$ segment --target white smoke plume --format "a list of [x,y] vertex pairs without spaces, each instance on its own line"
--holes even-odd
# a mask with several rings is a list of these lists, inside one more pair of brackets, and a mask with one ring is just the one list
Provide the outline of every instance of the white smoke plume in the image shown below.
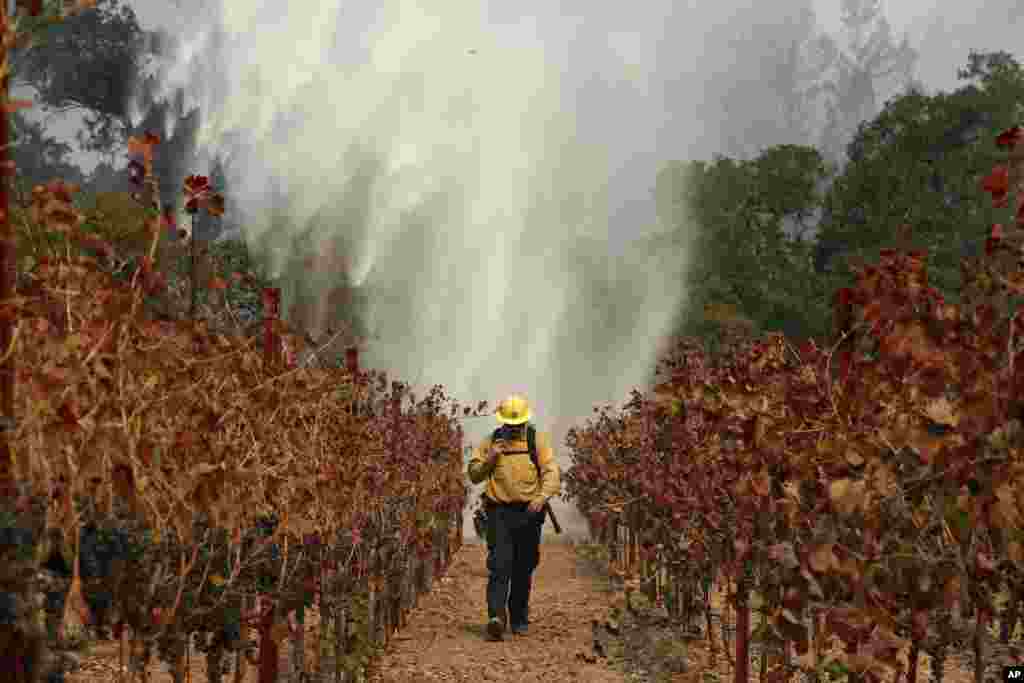
[[[196,17],[198,28],[182,36],[181,50],[163,72],[162,87],[167,96],[179,89],[201,112],[198,148],[209,158],[221,153],[230,159],[230,201],[240,211],[245,239],[257,249],[270,244],[273,270],[284,275],[299,256],[311,255],[315,269],[300,275],[305,288],[314,287],[314,328],[325,329],[334,315],[322,294],[337,283],[348,283],[369,302],[364,315],[374,337],[367,345],[363,363],[424,387],[441,383],[458,400],[470,404],[522,391],[531,400],[539,428],[552,431],[562,468],[570,464],[563,444],[567,428],[590,414],[594,403],[622,403],[651,370],[658,342],[671,324],[683,298],[678,257],[658,264],[644,258],[608,257],[608,188],[613,171],[606,147],[580,138],[576,102],[557,61],[529,19],[494,29],[480,0],[389,0],[361,17],[340,0],[294,3],[223,0]],[[617,77],[628,90],[637,88],[638,66],[619,61]],[[491,420],[474,420],[465,425],[471,443],[497,425]],[[554,507],[570,530],[580,529],[579,517],[557,500]],[[302,234],[308,253],[297,256],[293,240]],[[297,293],[285,288],[284,311]]]

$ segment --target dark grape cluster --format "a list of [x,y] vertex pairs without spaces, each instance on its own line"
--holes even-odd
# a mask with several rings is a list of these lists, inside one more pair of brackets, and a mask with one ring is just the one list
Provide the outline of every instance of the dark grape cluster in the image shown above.
[[49,614],[62,614],[66,592],[64,591],[47,591],[44,606],[45,611]]
[[34,545],[35,539],[32,530],[17,526],[8,525],[0,528],[0,556],[6,555],[12,551],[19,553],[31,549]]
[[[102,621],[103,617],[114,604],[114,598],[109,580],[114,558],[127,559],[132,547],[128,533],[122,529],[102,527],[91,522],[81,529],[79,552],[79,569],[81,578],[87,582],[84,597],[90,609]],[[67,578],[71,576],[74,567],[55,549],[41,567],[56,575]],[[62,614],[66,590],[47,590],[45,594],[45,611],[50,614]]]
[[205,634],[196,634],[197,641],[201,644],[204,652],[221,647],[233,649],[237,646],[242,637],[242,609],[236,605],[226,607],[218,615],[214,615],[205,627],[209,631]]
[[95,586],[85,594],[88,605],[93,612],[101,612],[110,609],[113,605],[113,594],[106,585]]
[[259,517],[255,520],[255,526],[261,537],[266,537],[272,535],[276,529],[279,522],[276,515],[272,514]]
[[103,578],[110,576],[112,562],[116,558],[126,558],[130,547],[130,540],[128,534],[119,528],[104,528],[90,523],[81,530],[79,563],[82,579]]
[[225,642],[231,644],[239,642],[242,636],[241,617],[239,610],[227,610],[225,614],[225,621],[222,628],[222,637]]
[[15,594],[5,591],[0,593],[0,625],[10,625],[15,623],[17,618],[17,599]]

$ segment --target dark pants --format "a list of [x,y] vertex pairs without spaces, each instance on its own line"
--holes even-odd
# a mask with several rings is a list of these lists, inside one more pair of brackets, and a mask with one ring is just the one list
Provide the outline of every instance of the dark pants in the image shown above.
[[487,565],[489,573],[487,592],[488,618],[500,617],[505,620],[507,607],[507,625],[523,625],[528,623],[529,601],[533,572],[539,563],[539,548],[544,517],[544,512],[532,513],[527,508],[527,503],[493,504],[487,506],[488,523],[487,532],[488,560]]

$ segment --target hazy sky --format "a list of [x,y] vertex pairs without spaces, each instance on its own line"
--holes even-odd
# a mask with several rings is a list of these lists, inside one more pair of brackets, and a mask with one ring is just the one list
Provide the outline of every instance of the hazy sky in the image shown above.
[[[738,34],[764,23],[778,20],[778,15],[801,4],[798,0],[645,0],[629,3],[597,3],[586,0],[523,0],[513,3],[485,3],[494,33],[522,42],[543,41],[547,58],[557,58],[577,93],[580,134],[609,145],[617,166],[609,199],[614,241],[631,233],[631,227],[651,220],[650,185],[659,162],[688,155],[707,159],[718,150],[721,132],[687,124],[699,102],[701,112],[714,111],[714,102],[701,102],[701,93],[710,78],[729,81],[731,75],[748,74],[751,68],[739,68],[744,56],[731,47],[705,43],[704,36],[726,36],[734,25]],[[908,31],[913,45],[922,52],[916,74],[931,89],[955,88],[955,69],[963,65],[970,48],[1017,49],[1022,16],[1017,0],[884,0],[883,6],[896,36]],[[187,32],[194,18],[203,14],[195,8],[212,6],[211,0],[129,0],[144,28],[160,27]],[[352,27],[345,40],[356,46],[378,3],[363,2],[344,3],[343,17]],[[835,36],[839,30],[840,0],[809,0],[822,28]],[[77,122],[72,115],[52,128],[61,137],[69,140]],[[89,170],[96,160],[83,157],[81,163]],[[683,87],[665,86],[683,79]],[[720,82],[710,90],[719,92]]]
[[[798,6],[800,1],[728,0],[644,0],[639,3],[599,3],[577,0],[549,1],[521,0],[515,3],[496,3],[489,16],[496,33],[517,34],[524,40],[545,40],[548,56],[560,55],[565,73],[575,77],[581,105],[580,130],[614,146],[617,159],[610,210],[617,227],[614,236],[630,234],[630,226],[650,220],[654,214],[648,195],[657,165],[664,160],[689,155],[708,158],[718,150],[718,137],[677,122],[691,114],[704,78],[729,79],[730,65],[717,58],[722,48],[704,44],[701,36],[710,30],[722,36],[722,27],[756,27],[760,20],[776,21],[779,8]],[[913,45],[922,52],[916,74],[931,90],[956,88],[955,69],[965,64],[969,48],[1003,49],[1019,55],[1019,32],[1024,16],[1016,0],[885,0],[882,5],[897,37],[909,33]],[[211,6],[210,0],[128,0],[143,27],[190,31],[190,19],[202,14],[193,9]],[[838,36],[841,0],[809,0],[822,30]],[[373,17],[373,2],[344,3],[356,37]],[[692,77],[698,87],[681,96],[665,92],[664,83],[677,80],[680,75]],[[78,122],[73,114],[53,124],[54,134],[71,142]],[[612,78],[600,71],[623,64],[628,65]],[[89,170],[97,159],[83,155],[80,163]],[[731,54],[729,62],[741,61],[744,55]]]
[[[267,232],[266,175],[292,181],[290,217],[295,230],[312,225],[324,239],[346,238],[347,276],[374,293],[371,322],[384,332],[367,351],[367,364],[428,385],[441,383],[467,405],[522,390],[534,401],[540,422],[563,445],[566,428],[591,414],[593,403],[622,402],[651,369],[656,347],[686,295],[669,263],[619,261],[617,286],[628,303],[608,314],[591,283],[607,275],[586,264],[595,249],[622,253],[622,245],[654,219],[650,195],[657,169],[668,159],[709,159],[732,139],[760,148],[779,141],[761,138],[776,115],[764,93],[763,63],[802,8],[813,7],[824,30],[838,37],[840,0],[639,0],[631,2],[524,0],[303,0],[291,3],[262,0],[132,0],[143,28],[162,26],[182,37],[189,50],[167,82],[187,85],[188,97],[205,103],[204,139],[216,146],[219,130],[241,129],[251,139],[242,156],[246,175],[230,188],[243,202],[244,223],[253,234]],[[931,90],[953,88],[970,49],[1010,51],[1019,57],[1020,0],[889,0],[884,6],[897,38],[906,31],[921,54],[915,75]],[[263,126],[284,112],[296,123],[280,131]],[[218,44],[210,39],[209,27],[220,27],[230,39]],[[474,424],[468,434],[474,441],[495,425]],[[68,138],[70,119],[54,130]]]

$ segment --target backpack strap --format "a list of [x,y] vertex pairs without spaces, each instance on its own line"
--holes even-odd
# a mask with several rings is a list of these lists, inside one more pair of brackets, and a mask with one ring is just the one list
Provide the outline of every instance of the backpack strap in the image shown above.
[[536,446],[536,432],[535,428],[532,424],[528,424],[527,429],[527,440],[530,458],[537,470],[539,481],[543,475],[539,464],[539,458]]
[[[528,451],[506,451],[505,454],[516,454],[529,453],[531,461],[537,470],[539,481],[542,476],[536,444],[536,430],[533,424],[527,422],[527,437]],[[500,434],[501,427],[493,433],[492,440]]]

